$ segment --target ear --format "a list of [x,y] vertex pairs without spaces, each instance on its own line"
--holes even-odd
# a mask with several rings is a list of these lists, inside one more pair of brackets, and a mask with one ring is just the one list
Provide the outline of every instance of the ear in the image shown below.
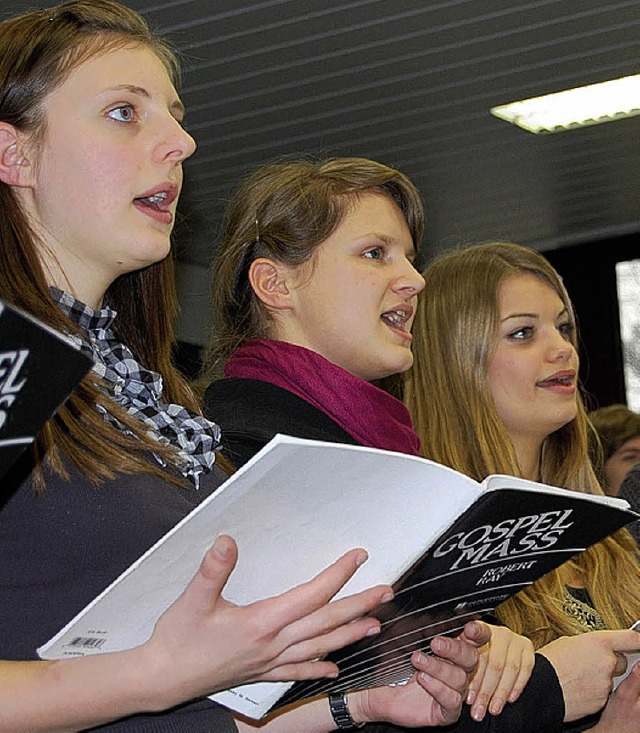
[[21,187],[30,186],[32,169],[25,152],[24,138],[12,125],[0,121],[0,180],[9,185]]
[[291,273],[290,267],[267,258],[258,258],[251,263],[249,270],[248,278],[252,288],[257,296],[263,304],[270,308],[278,310],[288,310],[291,306],[289,280]]

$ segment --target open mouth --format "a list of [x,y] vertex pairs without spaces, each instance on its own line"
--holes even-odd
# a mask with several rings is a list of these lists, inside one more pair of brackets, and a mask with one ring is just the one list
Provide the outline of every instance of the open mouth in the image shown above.
[[137,198],[133,200],[140,205],[159,211],[165,211],[167,207],[168,192],[159,192],[149,196]]
[[543,387],[552,387],[557,386],[566,387],[570,387],[574,386],[574,375],[557,375],[544,380],[539,381],[536,386]]
[[387,311],[381,315],[381,319],[390,327],[403,332],[406,332],[411,313],[403,310],[399,309],[397,310]]

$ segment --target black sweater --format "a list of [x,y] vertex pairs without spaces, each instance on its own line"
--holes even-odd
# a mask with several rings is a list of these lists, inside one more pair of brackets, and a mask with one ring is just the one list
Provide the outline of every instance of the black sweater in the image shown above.
[[[269,383],[251,379],[232,378],[213,382],[207,389],[205,395],[205,415],[221,426],[224,452],[238,467],[246,462],[278,433],[304,438],[352,444],[357,444],[356,440],[323,412],[296,395]],[[459,722],[442,729],[456,733],[551,733],[583,729],[563,726],[564,701],[560,685],[552,665],[541,655],[536,655],[534,671],[524,691],[516,703],[507,705],[499,716],[487,715],[481,724],[471,720],[469,706],[464,705]],[[369,733],[387,733],[406,730],[386,724],[369,724],[363,729]],[[437,729],[425,728],[424,733]]]

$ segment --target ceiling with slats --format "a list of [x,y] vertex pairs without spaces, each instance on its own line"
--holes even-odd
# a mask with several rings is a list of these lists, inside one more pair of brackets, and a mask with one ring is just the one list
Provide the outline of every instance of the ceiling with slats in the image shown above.
[[[505,102],[640,72],[640,0],[185,0],[125,0],[176,43],[187,61],[182,95],[187,107],[187,125],[200,147],[186,166],[186,184],[181,207],[188,221],[189,241],[180,255],[185,262],[206,267],[211,257],[224,205],[232,186],[248,168],[281,155],[364,155],[400,168],[414,180],[425,197],[428,219],[425,246],[431,253],[458,243],[501,237],[543,249],[639,231],[640,227],[640,117],[546,136],[535,136],[490,116],[489,107]],[[28,7],[28,0],[1,0],[2,15]]]

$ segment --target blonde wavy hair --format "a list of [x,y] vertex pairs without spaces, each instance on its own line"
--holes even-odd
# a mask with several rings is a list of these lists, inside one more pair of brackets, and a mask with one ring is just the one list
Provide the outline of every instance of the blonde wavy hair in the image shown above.
[[[496,410],[488,383],[488,367],[497,344],[499,324],[499,294],[501,282],[514,275],[533,275],[551,287],[574,319],[572,304],[559,276],[542,255],[525,247],[509,243],[493,242],[457,250],[437,258],[423,273],[426,283],[413,326],[414,367],[404,376],[404,398],[422,442],[422,455],[481,480],[493,473],[522,475],[512,442]],[[546,576],[498,608],[497,615],[510,629],[529,637],[537,648],[560,636],[577,634],[585,630],[564,611],[564,590],[569,577],[579,576],[608,629],[626,628],[640,616],[640,585],[637,544],[626,530],[619,531]],[[588,457],[588,442],[591,431],[582,398],[578,395],[576,418],[547,437],[542,450],[540,481],[580,491],[603,494]]]

